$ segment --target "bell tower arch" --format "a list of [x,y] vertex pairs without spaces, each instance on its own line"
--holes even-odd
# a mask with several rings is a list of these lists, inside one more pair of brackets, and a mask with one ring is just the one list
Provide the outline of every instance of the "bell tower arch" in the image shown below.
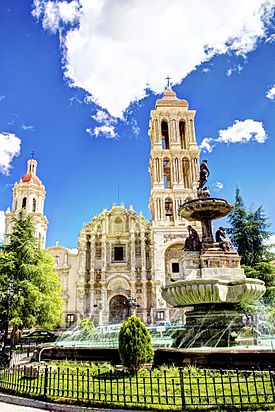
[[180,219],[177,213],[179,206],[188,197],[192,197],[196,196],[196,189],[199,176],[199,150],[196,142],[194,124],[195,110],[188,110],[188,102],[177,98],[176,94],[169,85],[165,91],[163,97],[157,101],[155,110],[151,110],[151,116],[149,134],[151,141],[151,155],[149,171],[151,175],[151,192],[149,208],[151,212],[154,225],[163,225],[167,226],[167,222],[176,226],[180,223]]
[[[176,242],[183,245],[188,233],[187,229],[188,223],[178,216],[178,210],[181,204],[197,196],[197,189],[199,177],[199,156],[200,152],[197,145],[194,126],[195,110],[189,110],[187,101],[178,98],[170,86],[168,80],[168,85],[162,97],[156,103],[155,109],[151,111],[149,130],[149,135],[151,142],[151,148],[149,172],[151,176],[151,189],[149,207],[152,217],[152,234],[154,247],[153,256],[154,267],[153,272],[159,287],[157,291],[157,301],[161,301],[160,295],[161,287],[166,283],[167,271],[165,265],[165,251],[170,242]],[[171,262],[176,266],[178,256],[171,256]],[[176,279],[176,272],[172,277]],[[201,232],[198,224],[197,230]]]

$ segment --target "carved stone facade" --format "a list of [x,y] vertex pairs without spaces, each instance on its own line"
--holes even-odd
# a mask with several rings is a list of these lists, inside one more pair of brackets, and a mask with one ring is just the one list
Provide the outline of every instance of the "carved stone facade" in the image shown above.
[[[195,111],[188,109],[188,103],[177,98],[176,94],[168,86],[162,98],[157,101],[155,109],[151,113],[149,133],[151,141],[151,151],[149,172],[151,176],[151,190],[149,206],[153,221],[148,222],[140,212],[139,216],[132,207],[126,209],[123,204],[114,206],[109,210],[105,209],[81,229],[78,239],[78,248],[75,254],[65,247],[57,245],[48,248],[55,261],[55,269],[59,274],[63,289],[63,324],[68,326],[84,317],[92,318],[98,324],[122,322],[133,310],[145,323],[153,323],[161,319],[181,320],[182,310],[180,316],[177,310],[168,305],[161,296],[161,287],[177,279],[179,272],[179,261],[188,231],[188,222],[178,216],[178,210],[181,204],[196,197],[199,174],[199,151],[195,138],[194,123]],[[27,212],[32,213],[28,206],[33,205],[33,195],[37,192],[37,213],[46,228],[46,221],[43,215],[43,206],[45,190],[33,176],[29,182],[20,182],[14,189],[14,210],[22,206],[23,198],[27,197]],[[200,235],[201,231],[200,223],[193,224]],[[23,190],[33,190],[25,196]],[[42,238],[45,242],[46,229]],[[32,159],[30,165],[37,165]]]
[[[137,214],[131,206],[127,211],[123,204],[115,205],[110,210],[104,209],[98,216],[94,216],[91,221],[83,226],[78,239],[78,255],[70,254],[68,250],[60,246],[55,246],[48,249],[55,260],[56,269],[60,274],[63,288],[64,308],[64,323],[70,323],[70,318],[93,317],[97,324],[121,322],[129,314],[129,302],[134,298],[137,304],[136,313],[144,322],[151,322],[154,297],[153,293],[154,287],[152,280],[152,258],[151,225],[141,214]],[[73,286],[68,282],[74,278]]]
[[[136,314],[147,323],[153,323],[160,319],[179,319],[177,310],[169,306],[161,296],[161,287],[179,277],[179,262],[185,240],[188,235],[188,222],[178,216],[178,208],[183,202],[195,198],[199,175],[199,150],[195,139],[194,124],[195,111],[188,110],[188,103],[177,98],[169,86],[164,93],[163,97],[156,102],[156,108],[151,113],[149,133],[151,141],[151,153],[149,170],[151,177],[151,192],[149,206],[153,222],[148,222],[142,215],[138,215],[131,206],[128,211],[123,205],[115,205],[109,210],[105,209],[82,228],[78,240],[78,255],[73,255],[60,246],[48,248],[56,260],[56,269],[60,274],[63,283],[64,297],[64,324],[70,324],[71,319],[78,320],[82,317],[91,317],[99,324],[120,322],[133,310],[130,304],[134,298]],[[194,225],[201,234],[200,223]]]

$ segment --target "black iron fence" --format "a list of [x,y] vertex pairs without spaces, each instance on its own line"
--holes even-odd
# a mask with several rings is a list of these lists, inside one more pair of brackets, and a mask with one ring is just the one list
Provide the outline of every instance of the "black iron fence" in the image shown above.
[[8,346],[0,350],[0,369],[16,365],[20,362],[23,357],[27,358],[31,357],[37,348],[37,346],[38,346],[36,342],[29,342],[25,344],[16,345],[15,347],[11,348]]
[[171,370],[167,369],[148,371],[142,371],[134,375],[130,375],[122,371],[118,372],[86,369],[77,368],[74,370],[55,367],[16,367],[3,369],[0,375],[0,389],[17,394],[24,394],[54,401],[75,401],[87,405],[116,406],[167,409],[180,410],[193,406],[199,407],[203,410],[215,406],[227,406],[232,405],[240,408],[250,405],[275,405],[275,372],[271,370],[257,371],[259,370],[243,371],[208,370],[175,368]]

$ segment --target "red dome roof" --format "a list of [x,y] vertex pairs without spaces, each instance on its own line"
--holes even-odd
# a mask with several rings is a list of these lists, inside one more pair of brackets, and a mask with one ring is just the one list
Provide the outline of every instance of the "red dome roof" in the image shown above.
[[31,172],[29,172],[24,176],[22,178],[22,182],[27,183],[32,182],[30,183],[34,183],[38,185],[42,184],[41,180],[35,175]]

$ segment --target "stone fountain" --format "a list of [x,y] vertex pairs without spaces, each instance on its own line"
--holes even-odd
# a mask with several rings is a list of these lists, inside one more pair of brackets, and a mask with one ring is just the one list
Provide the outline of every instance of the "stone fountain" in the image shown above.
[[240,266],[241,258],[232,246],[231,241],[225,237],[224,229],[220,227],[214,240],[212,230],[212,220],[220,218],[229,214],[233,207],[224,199],[211,197],[209,190],[205,185],[209,174],[207,166],[207,161],[203,161],[200,170],[200,178],[197,198],[186,202],[179,208],[179,216],[190,221],[200,221],[202,229],[201,239],[196,230],[188,225],[189,235],[185,241],[184,252],[179,262],[181,279],[162,287],[162,296],[172,307],[186,307],[186,332],[182,337],[182,342],[177,342],[183,347],[212,346],[230,346],[243,327],[243,314],[240,307],[242,303],[249,304],[260,298],[265,292],[264,282],[258,279],[247,278]]

